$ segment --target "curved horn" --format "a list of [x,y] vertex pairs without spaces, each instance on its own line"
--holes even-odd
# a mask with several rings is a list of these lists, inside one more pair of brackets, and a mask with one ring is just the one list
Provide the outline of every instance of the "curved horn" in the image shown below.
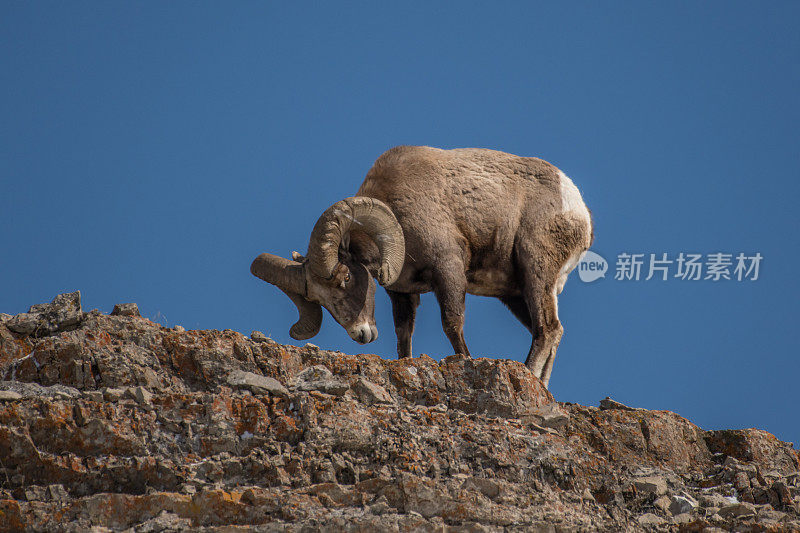
[[303,340],[313,337],[319,332],[322,321],[322,311],[320,305],[305,299],[305,275],[301,264],[269,253],[262,253],[251,263],[251,273],[256,276],[281,289],[292,301],[298,309],[299,319],[290,329],[290,336],[297,340]]
[[351,197],[335,203],[320,216],[311,234],[308,252],[309,266],[313,273],[324,279],[330,279],[336,272],[339,264],[338,249],[342,241],[352,228],[356,227],[369,235],[379,248],[380,256],[379,283],[384,286],[394,283],[401,272],[405,256],[405,247],[402,229],[389,207],[379,200],[367,197]]
[[297,307],[299,315],[298,321],[291,327],[289,332],[291,337],[297,340],[305,340],[314,337],[320,330],[323,318],[321,306],[302,297],[302,296],[284,291]]

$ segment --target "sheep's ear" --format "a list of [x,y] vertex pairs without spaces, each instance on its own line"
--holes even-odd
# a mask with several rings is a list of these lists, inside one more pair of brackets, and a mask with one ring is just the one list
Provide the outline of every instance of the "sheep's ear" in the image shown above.
[[371,277],[376,278],[374,279],[379,279],[380,273],[380,264],[373,262],[368,263],[370,264],[363,264],[367,270]]
[[301,263],[305,261],[306,257],[296,251],[292,251],[292,259],[297,262]]
[[351,274],[349,268],[345,265],[340,262],[334,270],[333,275],[331,279],[332,285],[337,286],[342,289],[346,289],[346,284],[350,279]]

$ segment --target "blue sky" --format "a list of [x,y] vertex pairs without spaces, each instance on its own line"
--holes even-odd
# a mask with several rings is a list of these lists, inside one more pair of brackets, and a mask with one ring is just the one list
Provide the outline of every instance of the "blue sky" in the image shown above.
[[[594,250],[611,262],[609,276],[589,284],[572,275],[559,302],[565,331],[550,386],[558,400],[593,405],[607,395],[630,405],[675,411],[707,429],[758,427],[800,444],[797,404],[800,363],[797,349],[799,140],[800,4],[791,2],[411,3],[390,7],[388,3],[107,3],[7,2],[0,5],[0,237],[0,312],[18,313],[63,291],[82,290],[84,307],[109,312],[115,303],[135,301],[146,316],[186,327],[264,331],[284,343],[296,312],[284,294],[249,275],[249,264],[257,253],[303,251],[316,218],[328,205],[355,192],[375,158],[397,144],[490,148],[543,158],[562,168],[582,190],[597,225]],[[758,281],[614,281],[614,261],[622,253],[760,253],[764,256]],[[496,299],[468,297],[465,336],[473,355],[525,360],[531,337]],[[389,300],[380,290],[375,311],[381,338],[363,348],[326,314],[321,333],[311,341],[325,348],[396,356]],[[418,316],[413,350],[438,358],[450,354],[433,295],[425,295]]]

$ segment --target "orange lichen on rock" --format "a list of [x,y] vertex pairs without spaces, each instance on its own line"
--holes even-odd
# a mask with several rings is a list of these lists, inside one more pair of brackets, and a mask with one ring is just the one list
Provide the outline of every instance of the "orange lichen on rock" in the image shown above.
[[437,361],[427,356],[400,360],[276,344],[262,335],[249,338],[234,331],[180,331],[131,315],[110,316],[84,312],[78,324],[38,337],[0,328],[0,530],[84,531],[93,526],[136,531],[183,530],[202,527],[263,525],[288,530],[439,530],[448,527],[484,530],[561,528],[567,530],[729,529],[779,531],[800,530],[800,463],[797,450],[760,430],[705,431],[672,412],[635,409],[607,400],[599,408],[557,403],[544,386],[520,362],[453,355]]

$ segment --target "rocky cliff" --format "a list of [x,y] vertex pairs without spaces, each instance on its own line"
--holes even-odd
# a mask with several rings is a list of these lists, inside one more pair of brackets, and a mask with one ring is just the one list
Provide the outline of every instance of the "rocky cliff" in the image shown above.
[[254,331],[249,337],[234,331],[185,331],[182,327],[166,328],[141,317],[133,304],[117,306],[111,315],[81,311],[79,294],[74,292],[15,316],[0,314],[0,531],[179,531],[189,529],[216,531],[383,531],[599,531],[681,530],[800,531],[800,461],[797,450],[760,430],[705,431],[672,412],[633,409],[606,399],[593,408],[558,401],[518,362],[449,356],[439,362],[427,357],[397,360],[281,345]]

